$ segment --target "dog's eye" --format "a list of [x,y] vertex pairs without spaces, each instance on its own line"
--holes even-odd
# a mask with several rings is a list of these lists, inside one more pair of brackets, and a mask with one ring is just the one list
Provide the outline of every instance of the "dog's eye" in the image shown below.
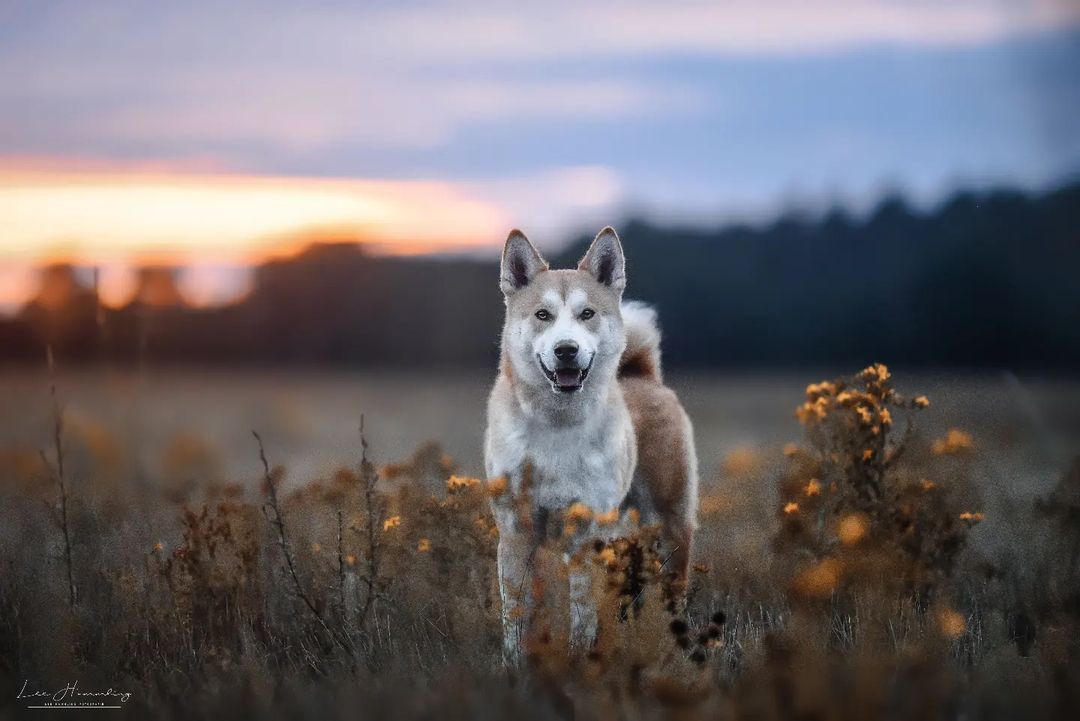
[[595,311],[590,308],[585,308],[580,314],[580,319],[585,320],[591,319],[595,315]]
[[540,309],[534,314],[536,318],[542,321],[547,321],[551,320],[551,316],[550,312],[545,309]]

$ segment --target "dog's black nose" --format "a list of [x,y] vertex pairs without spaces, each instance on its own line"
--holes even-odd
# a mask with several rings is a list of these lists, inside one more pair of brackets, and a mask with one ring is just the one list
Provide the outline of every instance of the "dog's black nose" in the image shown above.
[[578,353],[578,346],[575,342],[569,341],[560,342],[555,348],[554,352],[559,361],[568,362],[574,360]]

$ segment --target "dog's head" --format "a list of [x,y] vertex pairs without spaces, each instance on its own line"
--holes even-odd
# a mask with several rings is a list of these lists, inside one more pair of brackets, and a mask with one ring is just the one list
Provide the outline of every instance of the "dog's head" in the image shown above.
[[552,270],[524,234],[517,230],[512,231],[507,239],[502,258],[500,285],[506,299],[506,317],[502,343],[516,376],[532,386],[549,385],[556,394],[572,395],[584,389],[590,378],[603,379],[613,376],[626,343],[620,307],[622,293],[626,283],[624,254],[615,230],[607,227],[598,234],[575,270]]

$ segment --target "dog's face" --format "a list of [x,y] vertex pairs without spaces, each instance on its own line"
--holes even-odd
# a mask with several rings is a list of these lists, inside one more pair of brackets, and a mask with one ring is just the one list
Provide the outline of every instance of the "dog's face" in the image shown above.
[[511,232],[503,252],[500,286],[505,296],[507,309],[503,335],[503,344],[518,378],[531,385],[549,386],[555,394],[572,395],[584,389],[590,378],[605,378],[614,374],[626,343],[620,307],[622,292],[626,284],[623,250],[614,229],[606,228],[597,236],[576,270],[549,270],[547,264],[521,231]]

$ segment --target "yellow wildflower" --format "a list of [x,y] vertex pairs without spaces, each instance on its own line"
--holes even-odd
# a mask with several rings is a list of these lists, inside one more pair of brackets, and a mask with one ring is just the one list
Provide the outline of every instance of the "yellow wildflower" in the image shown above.
[[982,512],[962,512],[959,516],[960,519],[973,525],[984,520],[985,516]]
[[598,559],[606,565],[610,567],[615,565],[617,561],[617,557],[614,550],[609,546],[602,549],[598,554]]
[[881,363],[877,363],[864,369],[860,375],[868,380],[882,383],[888,380],[891,376],[887,366]]
[[833,592],[839,583],[842,565],[835,559],[825,559],[799,574],[792,583],[793,590],[802,595],[815,598],[828,598]]
[[160,552],[164,550],[164,545],[161,541],[157,542],[153,545],[153,550],[156,552]]
[[966,619],[962,614],[955,610],[949,608],[945,608],[938,611],[936,615],[938,626],[943,635],[953,639],[957,638],[965,632],[966,628]]
[[831,395],[835,394],[836,388],[835,384],[828,381],[821,381],[823,382],[809,384],[806,389],[806,395],[809,400],[814,400],[823,395]]
[[597,523],[601,525],[610,525],[618,522],[620,515],[618,508],[614,508],[605,513],[597,514],[596,519]]
[[853,545],[857,543],[865,537],[869,529],[869,524],[867,518],[861,514],[850,514],[843,517],[838,524],[837,535],[841,542],[846,545]]
[[928,397],[924,395],[920,395],[913,399],[913,405],[917,408],[924,409],[930,406],[930,402]]
[[862,456],[862,460],[865,462],[872,460],[875,452],[871,449],[864,449]]
[[344,556],[344,561],[346,565],[351,566],[355,565],[357,559],[354,554],[348,554]]
[[760,466],[760,455],[754,447],[747,445],[742,445],[734,448],[724,457],[722,464],[723,472],[730,476],[745,476],[755,471]]
[[956,455],[971,452],[974,448],[974,442],[971,435],[961,430],[953,428],[949,430],[944,438],[935,440],[932,445],[932,452],[936,455]]
[[804,488],[804,491],[807,496],[815,496],[820,495],[822,486],[820,482],[816,479],[811,479]]
[[812,420],[823,420],[827,415],[827,411],[831,400],[825,396],[820,396],[814,401],[808,401],[796,409],[795,414],[797,419],[804,424]]
[[432,546],[431,541],[427,538],[422,538],[418,540],[417,550],[418,552],[425,553],[430,551]]
[[492,479],[488,482],[487,491],[491,497],[496,498],[504,494],[508,488],[508,480],[506,476],[499,476],[499,477]]
[[783,508],[783,512],[786,514],[791,514],[799,512],[799,504],[796,502],[788,502]]
[[396,528],[401,525],[402,518],[398,515],[389,517],[384,520],[383,527],[384,532]]
[[477,486],[480,482],[478,479],[464,476],[451,475],[447,482],[447,487],[448,491],[453,492],[470,488]]
[[593,513],[591,509],[586,505],[580,502],[576,502],[569,507],[565,514],[565,520],[570,521],[588,521],[592,519]]

